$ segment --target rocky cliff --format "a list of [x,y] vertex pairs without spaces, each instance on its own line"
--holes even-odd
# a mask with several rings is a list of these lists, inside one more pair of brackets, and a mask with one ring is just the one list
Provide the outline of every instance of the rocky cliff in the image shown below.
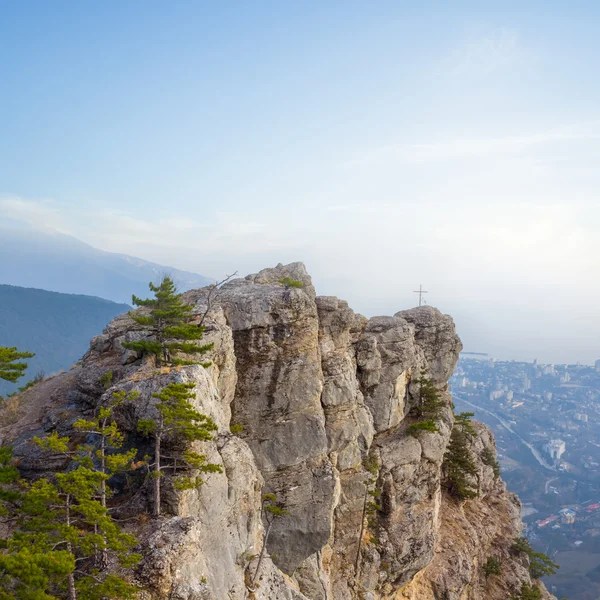
[[[196,408],[214,419],[220,430],[212,442],[197,443],[210,461],[222,465],[222,473],[212,473],[198,490],[179,492],[165,480],[167,515],[157,520],[148,520],[149,486],[141,475],[123,481],[113,506],[140,538],[144,558],[135,575],[146,600],[342,600],[367,599],[505,600],[530,581],[525,558],[512,553],[509,546],[521,531],[520,504],[481,457],[485,448],[496,450],[490,431],[477,423],[470,450],[477,464],[477,498],[459,504],[442,491],[443,462],[454,419],[447,385],[462,347],[451,318],[428,306],[367,320],[335,297],[318,297],[302,263],[274,267],[224,285],[209,308],[207,288],[184,294],[199,319],[207,311],[205,341],[214,342],[209,365],[156,369],[151,362],[122,347],[122,342],[145,338],[149,334],[126,315],[117,318],[91,343],[90,350],[76,367],[29,390],[22,398],[21,408],[0,431],[3,443],[13,443],[22,473],[30,477],[61,468],[61,461],[41,456],[30,442],[33,435],[53,431],[68,435],[75,420],[109,401],[114,391],[138,391],[139,397],[118,409],[118,423],[129,435],[128,442],[143,451],[147,442],[136,435],[136,422],[154,411],[153,393],[172,382],[194,382]],[[418,379],[423,373],[434,383],[443,402],[437,431],[408,435],[409,414],[418,397]],[[266,526],[261,516],[261,496],[273,492],[287,513],[273,520],[258,574],[258,557],[264,543]],[[502,561],[502,574],[485,578],[481,565],[492,555]],[[371,489],[379,500],[375,511],[365,510]],[[302,283],[301,288],[281,284],[285,276]]]

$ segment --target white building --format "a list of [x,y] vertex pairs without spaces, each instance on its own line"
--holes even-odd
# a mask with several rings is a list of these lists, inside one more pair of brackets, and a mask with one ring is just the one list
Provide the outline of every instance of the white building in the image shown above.
[[566,444],[563,440],[557,439],[553,439],[546,444],[545,449],[553,460],[559,460],[566,450]]

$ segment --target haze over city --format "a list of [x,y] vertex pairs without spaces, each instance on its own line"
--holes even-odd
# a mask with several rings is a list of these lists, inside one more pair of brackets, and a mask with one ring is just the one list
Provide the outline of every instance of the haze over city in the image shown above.
[[280,262],[305,261],[319,293],[340,296],[365,315],[388,314],[417,304],[415,290],[423,283],[427,302],[452,315],[466,349],[508,359],[590,363],[600,357],[600,237],[600,143],[598,5],[531,2],[526,4],[435,3],[261,3],[220,5],[148,2],[88,4],[29,2],[3,6],[0,24],[0,64],[0,209],[2,216],[69,234],[106,251],[125,253],[217,278],[237,270],[243,275]]

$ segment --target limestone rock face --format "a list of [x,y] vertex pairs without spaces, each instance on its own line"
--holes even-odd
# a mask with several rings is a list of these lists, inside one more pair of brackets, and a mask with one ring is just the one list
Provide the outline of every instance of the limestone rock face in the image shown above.
[[[451,318],[429,306],[367,319],[353,312],[344,300],[317,295],[303,263],[276,266],[228,283],[218,291],[211,287],[187,292],[183,297],[193,308],[195,322],[206,326],[203,343],[212,342],[208,367],[157,368],[151,360],[122,347],[122,342],[147,338],[152,334],[125,315],[116,318],[91,344],[80,365],[25,392],[20,413],[12,417],[13,424],[0,429],[0,440],[12,444],[24,476],[36,477],[63,469],[64,459],[41,454],[30,439],[52,431],[68,436],[75,420],[110,401],[114,391],[137,392],[137,397],[119,407],[114,417],[128,435],[126,445],[151,454],[150,442],[137,434],[137,420],[156,414],[154,393],[173,382],[193,382],[195,409],[212,417],[219,428],[214,439],[193,447],[223,469],[205,476],[205,484],[194,490],[178,491],[168,476],[163,479],[165,514],[158,520],[148,519],[150,483],[142,472],[133,472],[128,483],[116,482],[115,511],[138,537],[143,560],[134,576],[144,600],[399,600],[505,600],[530,578],[523,558],[511,553],[510,544],[521,528],[519,504],[480,456],[495,445],[490,431],[478,424],[471,450],[479,469],[474,480],[481,495],[459,505],[443,491],[443,462],[454,419],[447,385],[462,348]],[[409,435],[406,429],[414,422],[421,375],[433,380],[443,404],[436,421],[438,432]],[[481,566],[490,555],[501,557],[507,566],[501,578],[484,579]],[[287,513],[272,520],[262,511],[262,495],[273,492]],[[182,448],[183,440],[166,439],[165,448]]]
[[[397,598],[412,600],[506,600],[518,592],[522,583],[531,584],[526,561],[523,556],[511,550],[513,540],[521,535],[520,501],[516,496],[507,492],[503,481],[494,475],[492,467],[484,463],[481,457],[484,447],[489,449],[496,455],[495,441],[490,430],[482,424],[473,422],[478,435],[471,440],[471,453],[478,469],[477,480],[480,497],[461,504],[444,495],[441,500],[439,529],[434,558],[401,591]],[[486,579],[482,567],[490,556],[498,559],[501,565],[502,574]],[[538,584],[545,599],[554,598],[542,584]]]

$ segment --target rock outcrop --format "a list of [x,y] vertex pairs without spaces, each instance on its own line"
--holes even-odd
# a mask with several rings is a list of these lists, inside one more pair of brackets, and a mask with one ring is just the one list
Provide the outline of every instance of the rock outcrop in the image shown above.
[[[444,493],[442,484],[444,456],[454,422],[448,383],[462,348],[451,318],[428,306],[402,311],[391,317],[366,318],[354,313],[342,299],[317,296],[303,264],[293,263],[229,282],[216,293],[206,288],[185,293],[185,298],[206,326],[204,341],[213,342],[209,365],[156,369],[152,362],[122,347],[122,342],[143,339],[149,333],[126,315],[117,318],[91,343],[89,351],[73,370],[37,385],[22,396],[22,413],[0,431],[3,443],[13,443],[22,473],[31,477],[61,469],[61,459],[50,460],[34,450],[31,437],[52,431],[68,434],[74,421],[109,401],[114,391],[138,391],[137,399],[120,406],[116,416],[130,443],[144,453],[148,442],[136,435],[136,422],[155,411],[153,393],[172,382],[192,382],[196,389],[195,408],[212,417],[220,429],[213,441],[198,443],[198,449],[223,470],[209,475],[200,488],[181,492],[164,480],[166,515],[156,521],[143,518],[149,507],[149,485],[141,473],[116,495],[115,510],[127,517],[141,544],[144,558],[135,575],[146,600],[341,600],[368,599],[505,600],[529,579],[527,565],[509,550],[513,539],[520,534],[519,503],[481,457],[484,447],[496,452],[491,432],[479,423],[470,449],[478,464],[478,498],[459,504]],[[419,395],[419,377],[431,379],[442,401],[435,432],[407,433]],[[260,566],[257,558],[265,541],[266,522],[262,522],[261,499],[264,493],[274,493],[287,513],[273,520]],[[481,566],[490,555],[503,559],[502,575],[485,579]],[[367,510],[371,490],[378,498],[376,510]]]

